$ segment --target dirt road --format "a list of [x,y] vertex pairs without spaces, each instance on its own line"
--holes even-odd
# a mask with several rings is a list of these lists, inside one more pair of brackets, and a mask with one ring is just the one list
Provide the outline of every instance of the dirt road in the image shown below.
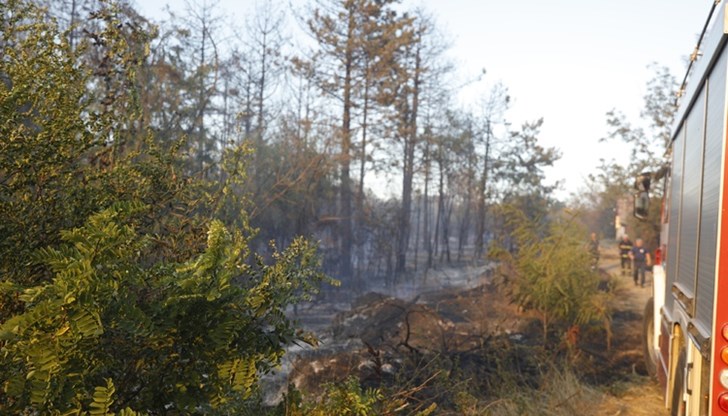
[[643,313],[646,302],[652,295],[652,274],[647,272],[645,287],[635,286],[630,275],[622,276],[619,263],[618,251],[615,244],[606,244],[602,249],[601,268],[612,276],[616,284],[615,293],[616,297],[615,310],[613,321],[614,341],[614,353],[611,361],[618,374],[608,386],[608,391],[596,414],[615,416],[665,416],[669,413],[665,409],[661,390],[656,381],[644,375],[641,334]]

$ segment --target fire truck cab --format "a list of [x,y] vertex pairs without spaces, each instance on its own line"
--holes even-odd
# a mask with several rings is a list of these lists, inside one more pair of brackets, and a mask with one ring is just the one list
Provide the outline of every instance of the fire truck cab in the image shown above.
[[[703,415],[728,416],[728,124],[728,104],[726,82],[728,75],[728,23],[725,2],[717,6],[710,26],[702,40],[701,55],[694,61],[677,110],[669,152],[670,164],[660,185],[664,186],[661,220],[660,261],[653,268],[653,295],[645,308],[644,342],[647,366],[658,378],[665,390],[665,403],[672,415]],[[642,189],[636,197],[635,215],[646,214],[645,199],[651,183],[647,180],[647,189]],[[652,186],[658,186],[653,177]]]

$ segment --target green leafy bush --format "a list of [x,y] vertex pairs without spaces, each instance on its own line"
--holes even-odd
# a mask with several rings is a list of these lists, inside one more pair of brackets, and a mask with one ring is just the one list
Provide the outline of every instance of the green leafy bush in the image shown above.
[[300,393],[291,386],[287,398],[272,414],[290,416],[327,416],[331,415],[352,416],[391,416],[398,415],[429,416],[438,408],[434,403],[422,411],[412,410],[405,399],[409,392],[405,390],[394,392],[377,388],[363,389],[357,378],[351,376],[339,383],[326,383],[325,391],[320,400],[304,400]]
[[[175,148],[162,152],[153,133],[135,130],[139,115],[135,108],[134,77],[144,58],[148,36],[136,25],[126,25],[115,6],[105,6],[96,14],[98,32],[89,34],[91,41],[72,49],[52,23],[29,1],[12,0],[0,3],[0,195],[0,390],[0,414],[135,414],[132,410],[152,414],[212,414],[244,401],[255,391],[257,377],[279,364],[286,345],[298,342],[315,343],[313,337],[300,331],[284,313],[287,306],[310,296],[324,279],[314,245],[299,238],[283,251],[272,247],[266,259],[249,251],[249,242],[255,232],[248,225],[244,198],[235,191],[241,182],[246,149],[230,149],[219,164],[225,180],[208,182],[185,174]],[[100,74],[84,54],[93,48],[109,72]]]
[[284,314],[285,305],[295,300],[297,289],[318,279],[314,248],[301,239],[286,250],[275,254],[276,261],[271,265],[245,263],[246,239],[238,232],[229,232],[220,221],[211,221],[205,251],[183,264],[165,263],[144,264],[143,255],[150,239],[135,232],[134,216],[145,210],[144,205],[120,204],[92,216],[84,227],[62,233],[65,245],[41,250],[37,258],[51,267],[54,276],[49,283],[25,288],[10,284],[2,285],[5,292],[15,292],[25,305],[24,312],[16,315],[0,326],[0,339],[4,342],[2,368],[10,377],[3,386],[10,400],[8,410],[29,407],[66,411],[83,409],[89,397],[96,399],[100,386],[116,386],[106,388],[120,406],[152,412],[210,410],[228,401],[249,397],[254,388],[258,373],[268,371],[278,363],[283,354],[283,346],[298,341],[314,342],[297,330]]
[[583,237],[587,234],[576,223],[572,214],[565,214],[548,222],[528,218],[523,211],[505,207],[504,215],[507,220],[507,226],[513,231],[510,235],[512,250],[506,249],[504,245],[494,247],[490,255],[501,263],[501,285],[512,300],[525,309],[531,309],[537,311],[543,326],[544,341],[546,340],[550,327],[557,323],[571,327],[578,325],[601,324],[610,337],[611,317],[609,302],[610,294],[599,290],[600,277],[597,271],[591,269],[590,258]]

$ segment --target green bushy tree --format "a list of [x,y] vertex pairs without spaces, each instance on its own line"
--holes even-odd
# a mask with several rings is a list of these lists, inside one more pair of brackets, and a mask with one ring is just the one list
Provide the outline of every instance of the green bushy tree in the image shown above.
[[570,326],[597,323],[603,324],[608,335],[611,333],[608,294],[599,290],[600,277],[591,267],[591,261],[583,236],[588,234],[576,224],[573,214],[566,213],[548,221],[528,217],[523,210],[503,207],[507,227],[512,230],[509,244],[493,247],[491,257],[500,261],[504,288],[513,301],[525,309],[534,309],[542,322],[545,341],[551,326],[560,323]]
[[379,388],[371,389],[362,388],[357,378],[351,376],[341,382],[326,384],[324,395],[317,400],[304,401],[297,390],[291,389],[288,396],[270,415],[301,416],[326,416],[330,415],[353,416],[393,416],[397,415],[428,416],[434,413],[438,406],[434,403],[422,410],[412,409],[406,401],[409,391],[394,392]]
[[[0,4],[0,181],[0,375],[0,414],[134,414],[134,410],[149,414],[213,414],[234,409],[255,391],[258,376],[277,365],[289,343],[316,341],[297,327],[284,313],[287,306],[311,295],[323,279],[314,245],[298,238],[282,251],[272,246],[267,259],[249,251],[249,241],[255,233],[248,225],[244,199],[236,191],[244,179],[246,149],[229,149],[220,163],[223,181],[209,182],[183,174],[183,158],[174,150],[162,151],[153,132],[135,133],[135,146],[127,146],[140,112],[136,111],[135,75],[144,61],[148,37],[140,27],[128,23],[115,5],[107,4],[91,17],[99,20],[99,32],[87,34],[89,39],[72,49],[52,23],[28,1],[12,0]],[[81,55],[95,47],[105,72]],[[170,139],[183,144],[183,136]]]
[[275,262],[267,266],[260,259],[252,265],[247,262],[247,239],[239,232],[229,232],[220,221],[211,221],[205,251],[183,263],[162,262],[146,263],[144,253],[152,237],[138,234],[137,227],[140,216],[148,208],[140,204],[121,204],[91,216],[85,226],[62,232],[64,244],[39,251],[36,258],[51,267],[53,277],[50,282],[30,288],[4,282],[2,288],[5,292],[15,292],[24,305],[24,312],[12,317],[0,327],[0,338],[4,343],[2,369],[11,376],[3,386],[9,399],[7,410],[33,408],[70,412],[83,410],[96,388],[114,384],[116,403],[152,413],[201,411],[208,413],[221,404],[250,396],[259,372],[266,372],[278,363],[284,352],[283,346],[296,341],[314,342],[285,317],[284,308],[298,296],[300,289],[316,279],[317,260],[312,246],[298,239],[286,251],[274,253]]

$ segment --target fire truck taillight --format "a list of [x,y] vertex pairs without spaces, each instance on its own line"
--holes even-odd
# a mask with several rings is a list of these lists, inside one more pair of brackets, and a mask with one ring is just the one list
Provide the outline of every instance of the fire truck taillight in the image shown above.
[[728,393],[724,393],[719,396],[718,400],[718,404],[719,406],[724,412],[728,412]]
[[[718,398],[718,405],[720,409],[724,412],[728,412],[728,392],[723,392]],[[719,379],[721,384],[723,388],[728,389],[728,369],[723,369],[719,374]],[[728,346],[726,346],[721,349],[720,357],[724,364],[728,365]],[[721,330],[721,334],[724,340],[728,341],[728,324],[725,324]]]
[[727,389],[728,389],[728,370],[726,369],[725,369],[720,372],[720,381],[723,387]]

